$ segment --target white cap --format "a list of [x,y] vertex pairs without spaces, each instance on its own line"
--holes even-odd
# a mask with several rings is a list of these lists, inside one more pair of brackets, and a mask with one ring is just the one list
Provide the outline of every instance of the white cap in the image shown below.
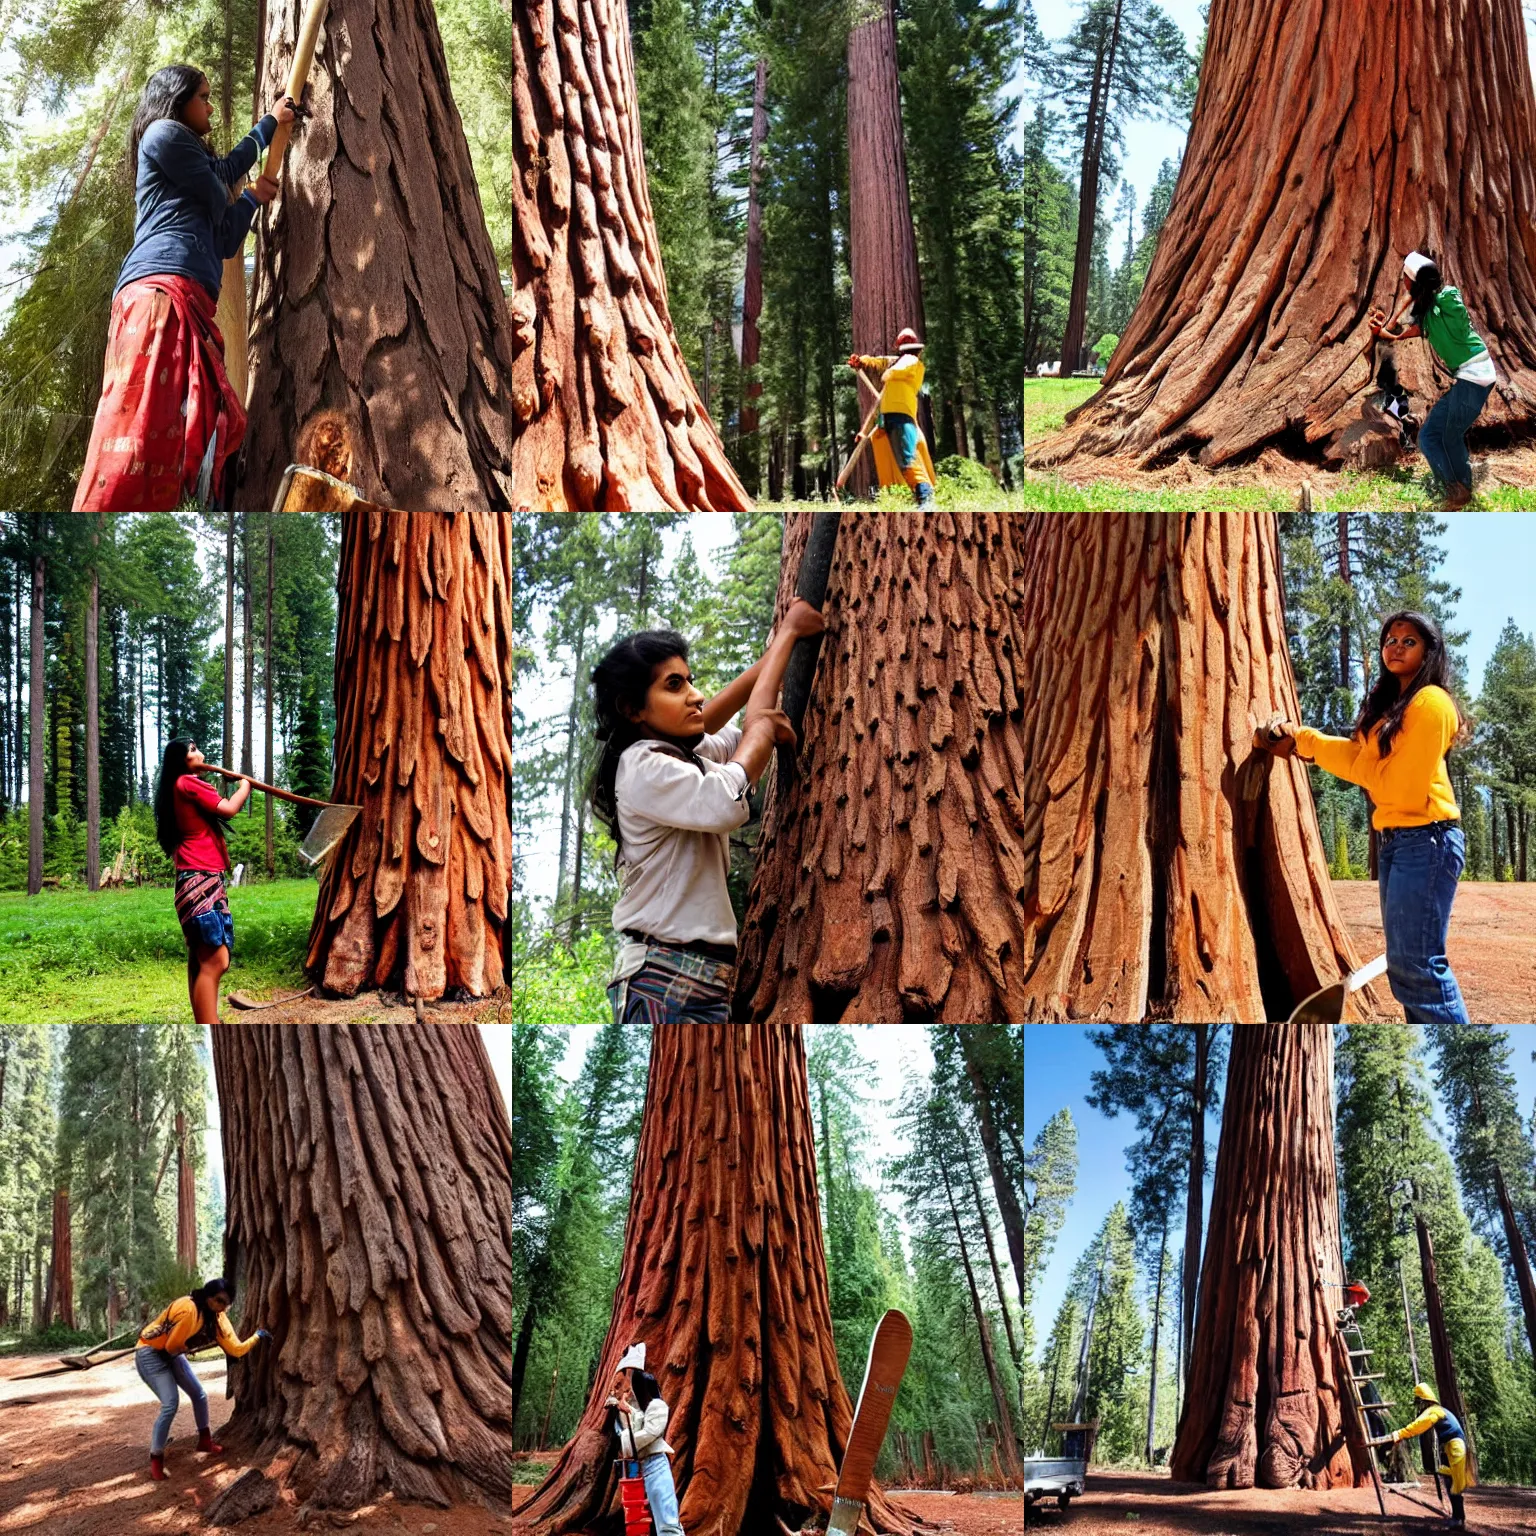
[[1432,264],[1431,258],[1416,251],[1412,251],[1404,259],[1404,269],[1410,279],[1415,278],[1422,267]]
[[631,1368],[645,1370],[645,1361],[646,1347],[643,1342],[632,1345],[621,1359],[615,1368],[616,1372]]

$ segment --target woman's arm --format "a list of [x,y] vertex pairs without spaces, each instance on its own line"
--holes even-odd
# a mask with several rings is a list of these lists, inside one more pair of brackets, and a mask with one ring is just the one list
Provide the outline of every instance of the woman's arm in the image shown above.
[[706,733],[715,734],[733,719],[748,698],[764,664],[762,657],[703,705]]
[[762,657],[714,696],[703,707],[706,731],[713,734],[732,720],[745,702],[749,705],[749,715],[754,712],[750,704],[777,645],[783,642],[787,645],[781,659],[774,659],[777,670],[766,686],[768,701],[766,707],[773,707],[795,640],[824,632],[825,620],[820,611],[804,599],[796,597],[786,615],[785,622]]
[[251,792],[251,784],[249,779],[242,778],[236,790],[230,795],[221,799],[214,808],[217,814],[227,819],[235,816],[244,805]]

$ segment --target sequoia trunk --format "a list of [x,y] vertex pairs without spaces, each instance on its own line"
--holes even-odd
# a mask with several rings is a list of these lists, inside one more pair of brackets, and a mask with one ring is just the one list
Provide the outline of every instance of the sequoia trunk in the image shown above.
[[1496,1161],[1492,1168],[1495,1184],[1495,1190],[1503,1224],[1511,1265],[1514,1270],[1527,1336],[1532,1348],[1533,1358],[1536,1358],[1536,1279],[1533,1274],[1523,1235],[1519,1226],[1500,1165]]
[[512,407],[518,424],[511,479],[517,508],[539,510],[746,510],[750,504],[689,375],[669,317],[664,275],[646,181],[626,4],[616,0],[515,0],[511,28],[513,120]]
[[[620,1273],[609,1327],[584,1415],[557,1464],[512,1525],[527,1536],[589,1531],[614,1536],[623,1529],[604,1405],[618,1360],[632,1342],[641,1341],[670,1411],[666,1432],[685,1530],[705,1536],[779,1536],[778,1516],[794,1528],[814,1513],[826,1514],[853,1418],[833,1343],[804,1046],[799,1028],[706,1025],[655,1030]],[[874,1531],[911,1534],[916,1524],[872,1486],[866,1514]]]
[[[1068,428],[1045,444],[1035,461],[1056,463],[1074,454],[1132,454],[1140,464],[1198,447],[1202,464],[1217,465],[1276,441],[1328,445],[1355,419],[1373,367],[1364,352],[1372,307],[1391,313],[1402,296],[1402,257],[1415,248],[1432,254],[1465,300],[1473,324],[1499,362],[1499,377],[1478,426],[1519,432],[1536,424],[1536,180],[1536,111],[1520,0],[1424,0],[1407,26],[1401,11],[1360,1],[1275,7],[1266,0],[1213,0],[1194,114],[1178,184],[1139,303],[1097,394],[1067,417]],[[1411,341],[1396,348],[1396,367],[1420,414],[1443,389],[1426,341]]]
[[1190,1165],[1187,1184],[1185,1238],[1181,1269],[1180,1304],[1180,1342],[1184,1359],[1189,1358],[1192,1345],[1200,1269],[1206,1156],[1205,1115],[1208,1086],[1207,1081],[1211,1025],[1194,1025],[1195,1067],[1190,1096]]
[[[510,508],[512,337],[507,308],[431,1],[330,0],[306,98],[314,114],[294,137],[286,157],[282,195],[260,215],[250,345],[250,412],[238,506],[268,510],[287,464],[308,464],[357,485],[370,500],[414,510]],[[269,6],[261,100],[269,103],[284,90],[303,7],[302,0],[276,0]]]
[[229,1368],[236,1410],[221,1439],[263,1458],[314,1508],[355,1508],[384,1494],[443,1505],[462,1499],[510,1496],[511,1131],[482,1037],[473,1025],[324,1026],[216,1026],[211,1034],[228,1183],[227,1263],[245,1300],[244,1333],[260,1322],[274,1337]]
[[44,1326],[56,1317],[71,1331],[76,1327],[73,1291],[71,1225],[68,1187],[55,1189],[52,1210],[51,1256],[49,1285],[50,1301],[45,1310]]
[[1332,1095],[1333,1043],[1330,1026],[1265,1024],[1235,1029],[1233,1038],[1195,1335],[1187,1373],[1186,1404],[1170,1462],[1174,1479],[1216,1488],[1353,1486],[1358,1479],[1345,1433],[1345,1408],[1340,1385],[1345,1362],[1334,1317],[1343,1273],[1338,1219]]
[[187,1133],[185,1115],[179,1111],[175,1114],[175,1134],[177,1154],[177,1214],[176,1245],[177,1263],[185,1269],[194,1271],[197,1267],[196,1175],[187,1153]]
[[504,984],[510,960],[511,602],[511,522],[507,513],[386,512],[376,508],[343,518],[339,571],[333,800],[362,807],[322,875],[305,966],[330,989],[350,996],[366,986],[402,986],[411,997],[440,998],[450,986],[485,997]]

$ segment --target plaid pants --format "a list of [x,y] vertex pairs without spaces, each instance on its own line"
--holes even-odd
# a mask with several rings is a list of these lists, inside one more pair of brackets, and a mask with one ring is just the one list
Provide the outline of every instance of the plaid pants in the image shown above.
[[[735,966],[684,950],[653,944],[644,947],[644,962],[638,969],[613,981],[607,988],[616,1023],[729,1023],[729,1009]],[[626,950],[632,954],[640,946],[622,945],[616,970],[625,969]]]

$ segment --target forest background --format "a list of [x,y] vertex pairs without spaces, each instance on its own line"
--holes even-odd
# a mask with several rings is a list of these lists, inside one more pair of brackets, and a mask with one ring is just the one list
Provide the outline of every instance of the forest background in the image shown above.
[[[1026,1443],[1030,1455],[1057,1444],[1048,1424],[1066,1419],[1081,1388],[1084,1320],[1098,1288],[1082,1404],[1087,1418],[1101,1419],[1096,1457],[1107,1464],[1165,1462],[1182,1400],[1185,1239],[1190,1202],[1196,1202],[1195,1229],[1204,1234],[1216,1162],[1230,1026],[1208,1026],[1203,1171],[1192,1157],[1196,1026],[1026,1026],[1025,1122]],[[1434,1383],[1416,1236],[1404,1193],[1411,1178],[1434,1247],[1446,1325],[1484,1481],[1536,1483],[1536,1371],[1518,1293],[1492,1168],[1501,1168],[1527,1250],[1536,1244],[1536,1025],[1495,1028],[1388,1024],[1337,1028],[1334,1109],[1346,1270],[1374,1293],[1360,1315],[1383,1400],[1408,1403],[1414,1379],[1400,1296],[1406,1283],[1418,1350],[1419,1378]]]
[[[143,1306],[151,1317],[172,1299],[223,1269],[224,1175],[219,1112],[206,1025],[34,1025],[0,1024],[0,1352],[27,1353],[101,1341],[108,1333],[108,1297],[125,1329],[138,1321]],[[56,1190],[68,1191],[75,1328],[67,1327],[58,1315],[53,1267],[53,1214]],[[178,1254],[177,1115],[183,1116],[188,1174],[195,1182],[195,1261]],[[511,1037],[506,1026],[480,1026],[496,1078],[511,1105]]]
[[[884,1481],[922,1464],[925,1435],[933,1465],[995,1478],[992,1454],[1009,1467],[1009,1446],[996,1438],[1000,1418],[1016,1426],[1023,1336],[996,1199],[986,1168],[965,1064],[951,1027],[822,1025],[804,1031],[834,1339],[843,1382],[856,1397],[872,1333],[887,1307],[902,1308],[913,1322],[914,1348],[876,1472]],[[646,1096],[650,1027],[514,1025],[514,1297],[514,1445],[518,1450],[560,1446],[573,1431],[588,1401],[617,1286],[635,1151]],[[1000,1146],[1009,1178],[1020,1179],[1022,1028],[998,1027],[986,1042]],[[981,1340],[984,1328],[1008,1410],[1003,1414],[988,1376]],[[554,1456],[514,1466],[514,1481],[538,1482]],[[961,1197],[954,1208],[945,1197],[945,1173]]]
[[[521,517],[514,521],[514,559],[513,1018],[530,1022],[587,1023],[608,1015],[604,986],[612,963],[611,910],[617,894],[612,841],[593,819],[582,794],[596,759],[589,673],[609,644],[641,628],[676,628],[691,643],[690,665],[701,690],[710,695],[759,658],[767,642],[779,580],[783,519],[767,511],[750,514],[610,518],[602,515]],[[1472,744],[1452,755],[1451,771],[1468,841],[1467,880],[1530,879],[1529,833],[1536,818],[1536,599],[1506,580],[1524,547],[1536,558],[1536,529],[1513,514],[1288,514],[1281,517],[1289,640],[1305,724],[1348,735],[1368,676],[1376,675],[1379,617],[1397,607],[1421,608],[1442,623],[1455,667],[1459,697],[1477,721]],[[1335,879],[1370,879],[1369,811],[1363,790],[1314,769],[1310,781]],[[751,822],[733,836],[729,888],[740,923],[759,826]]]

